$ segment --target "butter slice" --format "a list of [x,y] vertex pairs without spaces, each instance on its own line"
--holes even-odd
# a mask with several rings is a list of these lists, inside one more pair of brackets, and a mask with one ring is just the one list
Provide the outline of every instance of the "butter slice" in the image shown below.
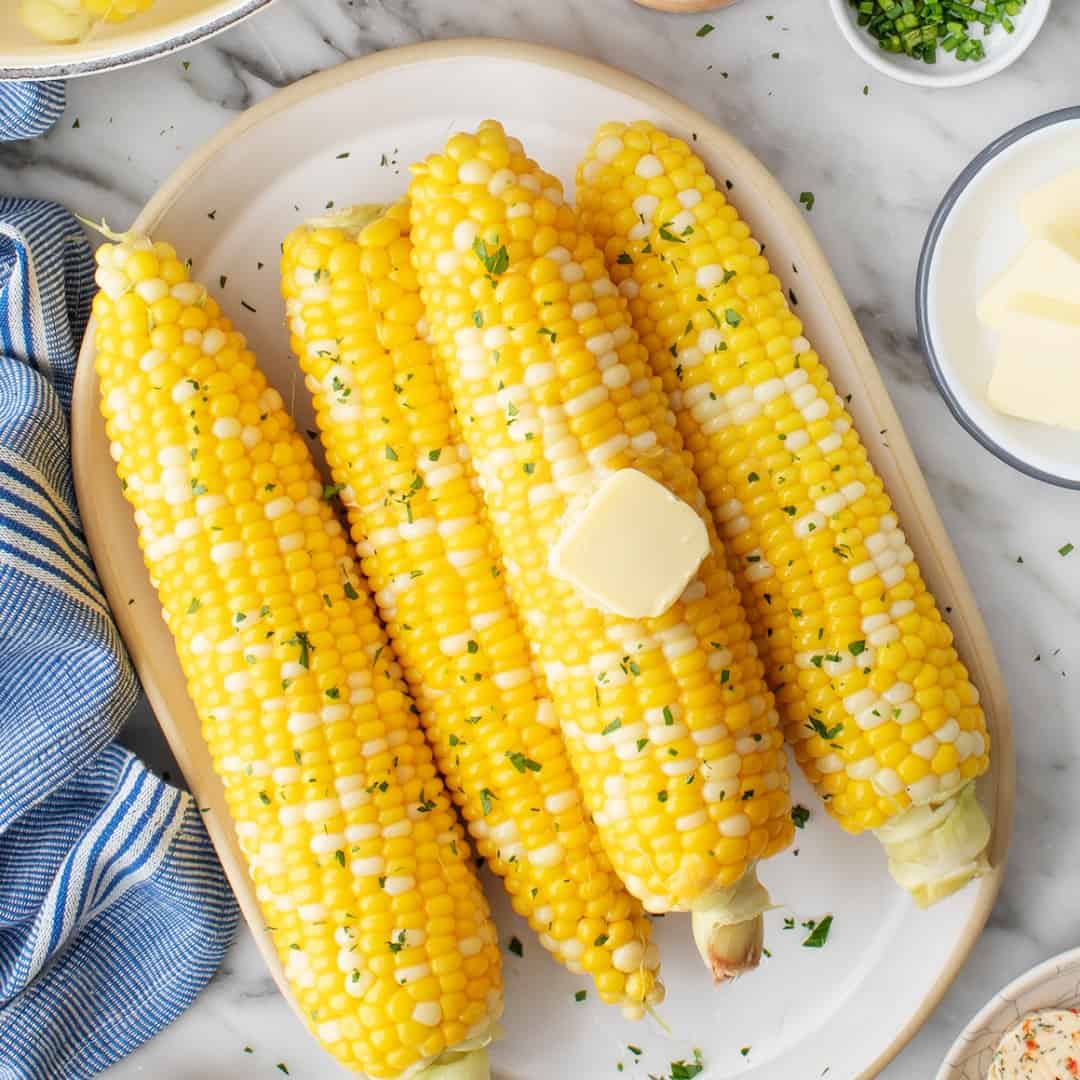
[[665,613],[682,594],[711,548],[705,523],[693,509],[647,475],[635,469],[622,469],[608,476],[590,498],[584,508],[568,522],[549,556],[550,573],[574,586],[593,608],[631,618],[655,617]]
[[997,360],[988,388],[988,397],[992,406],[1002,412],[1023,419],[1080,431],[1080,326],[1043,318],[1026,312],[1008,312],[1001,323]]
[[1057,176],[1053,180],[1029,192],[1022,197],[1019,210],[1021,220],[1031,233],[1047,235],[1059,232],[1080,232],[1080,169]]
[[1080,324],[1080,260],[1074,254],[1066,237],[1055,234],[1049,237],[1035,236],[1012,264],[1000,275],[983,295],[977,309],[978,318],[993,329],[1001,329],[1010,311],[1021,311],[1061,321]]

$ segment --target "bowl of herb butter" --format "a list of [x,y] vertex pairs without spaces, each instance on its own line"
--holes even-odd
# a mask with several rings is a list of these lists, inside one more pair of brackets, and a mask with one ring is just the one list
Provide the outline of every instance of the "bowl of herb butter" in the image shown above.
[[830,0],[831,9],[842,35],[863,60],[891,78],[914,85],[937,87],[961,86],[979,82],[1007,68],[1025,52],[1041,28],[1049,12],[1052,0]]

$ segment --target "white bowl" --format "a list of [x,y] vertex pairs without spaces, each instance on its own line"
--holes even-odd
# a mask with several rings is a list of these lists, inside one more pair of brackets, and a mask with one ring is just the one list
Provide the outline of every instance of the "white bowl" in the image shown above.
[[933,378],[955,418],[982,445],[1011,466],[1035,478],[1069,488],[1080,489],[1080,432],[1044,425],[1005,415],[990,407],[986,391],[995,355],[996,335],[976,318],[976,303],[987,286],[1021,250],[1027,236],[1016,211],[1022,195],[1065,172],[1080,169],[1080,107],[1074,106],[1039,116],[1002,135],[976,156],[949,189],[931,222],[919,262],[916,286],[916,315],[920,340]]
[[935,1080],[985,1080],[994,1051],[1002,1036],[1025,1014],[1039,1009],[1063,1009],[1080,1007],[1080,949],[1073,949],[1050,959],[1026,972],[996,994],[970,1022],[950,1049]]
[[156,0],[150,10],[123,22],[101,27],[85,41],[75,44],[55,44],[37,40],[22,24],[19,14],[20,0],[0,0],[0,79],[63,78],[108,70],[160,56],[187,46],[223,30],[268,5],[274,0]]
[[856,10],[848,0],[830,0],[830,6],[835,19],[846,40],[861,58],[879,71],[896,80],[914,85],[936,87],[952,87],[973,84],[1004,70],[1023,54],[1039,32],[1050,9],[1051,0],[1029,0],[1015,20],[1015,31],[1010,36],[998,25],[985,40],[987,56],[982,60],[957,61],[951,54],[939,49],[937,63],[931,64],[902,55],[883,51],[866,29],[858,25]]

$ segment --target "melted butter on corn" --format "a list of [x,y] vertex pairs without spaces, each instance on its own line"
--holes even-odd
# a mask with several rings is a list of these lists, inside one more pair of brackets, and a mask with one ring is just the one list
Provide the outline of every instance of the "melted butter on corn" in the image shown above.
[[[381,613],[421,709],[421,717],[480,854],[504,881],[516,910],[529,920],[544,946],[573,971],[590,973],[602,998],[636,1017],[662,999],[657,956],[641,906],[622,887],[601,849],[557,729],[556,713],[513,606],[467,450],[455,430],[452,409],[437,379],[411,259],[407,208],[400,205],[362,227],[365,212],[295,230],[285,241],[281,276],[293,346],[306,375],[333,478],[338,485]],[[510,429],[533,422],[520,397],[502,407]],[[490,336],[494,348],[505,335]]]
[[777,719],[730,575],[721,560],[710,554],[678,602],[659,618],[632,620],[596,611],[548,571],[547,559],[572,501],[593,492],[613,471],[632,466],[650,475],[700,513],[705,505],[657,382],[650,373],[617,291],[554,178],[539,169],[497,123],[488,120],[475,134],[453,135],[442,152],[415,166],[410,192],[414,260],[440,366],[502,555],[508,584],[558,710],[568,748],[605,847],[624,884],[652,911],[687,910],[743,878],[755,860],[781,849],[790,839],[788,784]]
[[855,832],[892,822],[914,805],[943,802],[987,769],[990,743],[978,693],[953,647],[952,634],[924,583],[891,504],[825,368],[807,339],[759,245],[688,145],[644,123],[603,125],[578,171],[578,192],[584,221],[599,246],[666,389],[721,532],[796,756],[842,826]]

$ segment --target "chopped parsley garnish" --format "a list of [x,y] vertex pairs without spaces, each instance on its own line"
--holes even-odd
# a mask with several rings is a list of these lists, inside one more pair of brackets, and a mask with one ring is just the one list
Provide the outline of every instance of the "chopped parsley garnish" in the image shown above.
[[622,722],[620,718],[616,718],[607,724],[601,731],[601,735],[608,735],[621,728]]
[[596,937],[594,941],[594,947],[600,948],[604,946],[610,938],[606,933],[602,933]]
[[[670,1062],[671,1080],[692,1080],[701,1074],[704,1068],[700,1051],[694,1050],[694,1062],[687,1062],[683,1060],[674,1061]],[[745,1051],[749,1053],[749,1046]]]
[[802,946],[808,948],[822,948],[828,939],[833,920],[833,916],[830,914],[824,917],[821,921],[815,924],[811,924],[812,928],[808,937],[802,942]]
[[345,855],[343,850],[337,849],[335,852],[335,858],[341,867],[345,867]]
[[478,237],[473,241],[473,250],[489,275],[496,277],[505,272],[509,265],[509,256],[505,245],[499,245],[496,250],[491,251],[484,240]]
[[808,212],[813,210],[815,201],[815,197],[812,191],[802,191],[799,196],[799,202],[805,207]]
[[575,1001],[579,1003],[584,1002],[587,998],[587,992],[585,989],[576,991],[574,997]]
[[1066,557],[1074,550],[1074,545],[1071,543],[1067,543],[1058,549],[1059,556]]
[[695,34],[696,37],[701,38],[705,37],[712,32],[715,28],[711,23],[705,23],[699,27]]
[[190,615],[195,613],[201,608],[201,599],[198,597],[193,597],[190,602],[186,613]]
[[671,710],[669,706],[665,705],[662,711],[665,726],[672,726],[674,723],[674,718]]
[[733,308],[727,308],[725,311],[725,320],[730,327],[737,327],[741,324],[742,318]]
[[866,645],[864,640],[849,642],[848,649],[852,656],[857,656],[861,654],[865,651]]
[[662,224],[659,229],[659,235],[661,239],[680,244],[686,243],[683,238],[672,233],[669,228],[674,222],[669,221]]
[[390,461],[395,461],[399,460],[397,453],[390,445],[386,445],[385,450],[385,458]]
[[389,951],[395,954],[401,951],[405,946],[406,938],[406,934],[405,930],[400,930],[388,943]]
[[816,734],[827,741],[835,739],[845,730],[842,722],[829,729],[818,717],[813,717],[807,722],[807,726]]
[[315,651],[315,647],[310,643],[306,632],[297,632],[294,636],[284,642],[287,645],[299,645],[299,654],[298,661],[300,665],[306,669],[310,669],[310,653]]
[[483,814],[487,816],[490,812],[492,808],[492,800],[497,797],[486,787],[480,791],[480,801]]
[[791,817],[795,827],[800,829],[804,828],[811,815],[809,809],[797,803],[791,810]]
[[527,771],[536,772],[541,771],[542,765],[520,752],[506,752],[506,756],[514,767],[519,773],[523,773]]
[[520,958],[523,957],[523,945],[519,938],[512,936],[508,944],[508,951]]
[[633,263],[633,259],[628,253],[624,251],[617,258],[617,263],[624,265],[628,265]]

